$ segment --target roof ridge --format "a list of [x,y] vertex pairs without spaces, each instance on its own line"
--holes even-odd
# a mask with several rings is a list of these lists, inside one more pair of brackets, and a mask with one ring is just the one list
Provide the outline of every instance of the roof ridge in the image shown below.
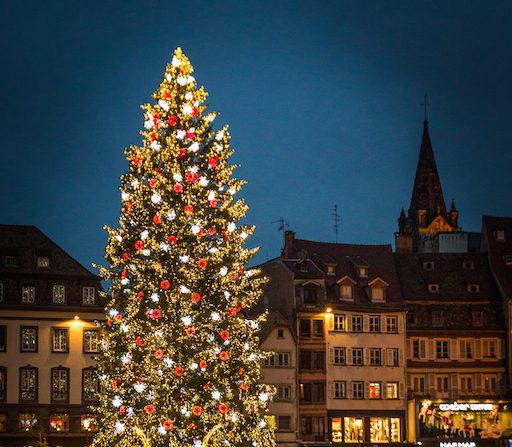
[[295,242],[300,241],[309,242],[317,244],[320,244],[336,246],[350,246],[371,247],[391,247],[391,244],[366,244],[360,243],[362,244],[346,243],[341,243],[318,241],[311,240],[305,239],[295,239]]

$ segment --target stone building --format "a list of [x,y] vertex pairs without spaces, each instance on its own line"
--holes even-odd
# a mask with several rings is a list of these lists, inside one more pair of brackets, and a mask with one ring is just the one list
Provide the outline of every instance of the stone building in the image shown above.
[[95,402],[98,382],[94,374],[95,356],[98,351],[98,330],[95,321],[103,318],[103,311],[98,298],[99,278],[91,273],[35,227],[28,226],[0,225],[0,445],[4,447],[25,446],[43,432],[51,445],[82,446],[91,440],[95,427],[96,419],[87,406]]

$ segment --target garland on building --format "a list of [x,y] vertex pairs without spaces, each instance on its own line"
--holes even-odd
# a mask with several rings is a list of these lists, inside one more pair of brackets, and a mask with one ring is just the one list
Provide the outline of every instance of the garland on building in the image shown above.
[[256,270],[246,270],[245,266],[256,251],[242,247],[254,228],[237,224],[247,211],[247,205],[234,198],[244,182],[231,177],[235,166],[227,163],[232,152],[227,126],[217,132],[211,127],[216,113],[206,113],[206,90],[197,87],[189,59],[177,48],[154,97],[156,103],[143,105],[144,115],[143,144],[125,150],[130,170],[121,177],[121,215],[118,229],[108,228],[109,237],[106,249],[107,268],[100,268],[102,277],[111,284],[99,369],[101,383],[99,432],[94,441],[95,447],[114,446],[243,446],[266,447],[274,444],[273,434],[265,419],[267,402],[273,391],[271,387],[260,383],[260,360],[266,356],[259,348],[257,333],[264,317],[253,320],[247,319],[245,311],[259,299],[262,279]]

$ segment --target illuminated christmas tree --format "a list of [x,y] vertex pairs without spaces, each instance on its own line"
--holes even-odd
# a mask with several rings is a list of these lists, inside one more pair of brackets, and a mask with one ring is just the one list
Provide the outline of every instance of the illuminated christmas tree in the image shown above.
[[177,48],[154,97],[156,104],[144,104],[143,144],[125,150],[130,170],[121,177],[121,195],[122,205],[119,229],[110,229],[106,253],[108,267],[101,270],[103,278],[111,284],[99,369],[103,390],[100,397],[100,430],[94,441],[95,446],[270,446],[274,444],[272,430],[265,422],[266,404],[272,391],[271,387],[260,384],[260,360],[266,356],[259,350],[257,332],[262,319],[248,320],[244,311],[259,299],[262,280],[256,271],[243,268],[256,251],[242,248],[253,228],[237,224],[248,210],[243,201],[233,199],[244,183],[231,176],[235,166],[227,164],[231,153],[227,126],[217,132],[211,127],[216,113],[206,113],[206,90],[197,87],[190,62]]

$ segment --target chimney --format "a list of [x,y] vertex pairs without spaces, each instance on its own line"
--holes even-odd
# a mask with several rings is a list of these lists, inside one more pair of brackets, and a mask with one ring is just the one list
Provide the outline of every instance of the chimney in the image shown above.
[[287,230],[284,234],[284,246],[282,251],[282,255],[284,259],[288,259],[292,258],[294,250],[293,246],[294,244],[295,237],[295,233],[291,230]]

